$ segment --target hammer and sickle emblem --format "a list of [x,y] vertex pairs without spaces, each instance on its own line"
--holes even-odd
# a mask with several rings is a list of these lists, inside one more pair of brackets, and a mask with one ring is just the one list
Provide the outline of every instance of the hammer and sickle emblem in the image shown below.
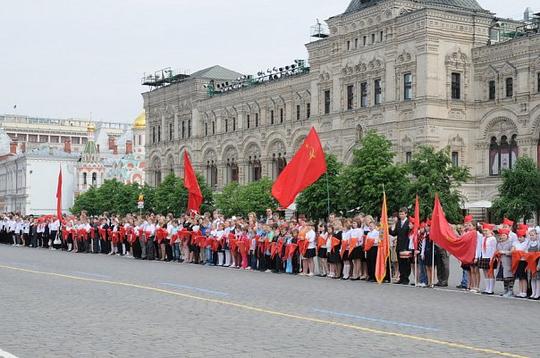
[[308,155],[308,159],[311,160],[316,158],[315,149],[311,146],[308,144],[306,144],[306,147],[309,151]]

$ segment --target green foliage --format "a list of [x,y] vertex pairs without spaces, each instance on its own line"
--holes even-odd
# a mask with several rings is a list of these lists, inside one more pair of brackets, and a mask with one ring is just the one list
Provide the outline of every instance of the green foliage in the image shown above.
[[221,193],[216,195],[216,207],[222,211],[225,215],[229,217],[234,215],[246,217],[249,212],[254,212],[259,216],[264,215],[266,208],[276,209],[278,205],[276,201],[271,195],[272,181],[266,177],[262,179],[242,186],[237,183],[232,183],[226,186]]
[[501,222],[504,217],[514,220],[528,220],[532,218],[534,214],[539,212],[540,208],[540,172],[537,168],[535,163],[531,158],[525,157],[519,157],[513,170],[505,170],[502,174],[503,183],[499,187],[500,197],[494,201],[492,209],[496,219]]
[[408,166],[412,179],[409,184],[408,195],[409,200],[405,203],[413,203],[417,193],[420,199],[420,210],[422,218],[430,216],[432,212],[435,194],[438,193],[447,218],[451,222],[457,223],[462,221],[463,217],[460,207],[460,203],[462,198],[458,188],[470,178],[469,168],[465,167],[453,166],[449,148],[447,148],[437,151],[431,146],[420,146],[418,152],[414,154],[412,159]]
[[334,211],[339,208],[339,200],[340,186],[339,177],[343,168],[343,164],[337,161],[337,158],[333,155],[326,155],[327,171],[319,180],[302,192],[296,200],[298,212],[312,219],[317,220],[326,218],[328,214],[328,191],[330,200],[330,212]]
[[[71,211],[72,213],[79,214],[82,210],[86,210],[91,215],[99,215],[106,211],[112,213],[123,215],[130,213],[140,212],[137,206],[138,198],[140,194],[144,195],[144,213],[152,212],[166,214],[171,212],[178,216],[186,211],[187,203],[187,190],[184,188],[182,179],[178,178],[174,174],[170,174],[158,187],[154,188],[147,186],[141,186],[136,183],[132,184],[124,184],[114,179],[105,181],[99,188],[91,187],[87,192],[83,193],[77,197]],[[211,189],[207,186],[203,178],[197,175],[204,199],[201,209],[202,212],[213,210],[213,197]]]
[[404,202],[409,182],[406,167],[394,164],[393,159],[395,154],[392,150],[391,142],[382,135],[370,130],[362,140],[360,149],[355,150],[352,164],[344,169],[343,173],[339,178],[341,211],[345,212],[356,208],[368,214],[379,215],[381,210],[383,197],[383,186],[388,199],[388,209],[389,213],[398,209]]

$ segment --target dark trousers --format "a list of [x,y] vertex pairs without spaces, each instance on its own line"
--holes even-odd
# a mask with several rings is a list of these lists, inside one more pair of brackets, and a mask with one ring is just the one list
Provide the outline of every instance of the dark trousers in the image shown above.
[[155,260],[156,254],[156,250],[154,241],[154,237],[150,237],[152,238],[149,238],[146,244],[146,256],[147,260]]
[[398,258],[399,274],[399,281],[403,283],[409,283],[409,279],[411,272],[411,263],[410,258]]
[[367,251],[366,260],[367,260],[368,278],[370,280],[374,280],[376,279],[375,275],[376,259],[377,261],[378,246],[374,246],[369,250]]
[[449,273],[449,259],[447,251],[439,247],[436,247],[435,262],[437,270],[437,275],[438,283],[442,285],[448,285]]

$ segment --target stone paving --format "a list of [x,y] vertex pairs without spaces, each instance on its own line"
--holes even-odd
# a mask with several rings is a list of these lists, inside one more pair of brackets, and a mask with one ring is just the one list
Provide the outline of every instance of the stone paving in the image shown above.
[[[531,301],[476,295],[455,290],[433,290],[408,287],[303,277],[183,264],[139,261],[125,258],[86,254],[73,254],[0,245],[0,348],[21,358],[48,357],[303,357],[382,357],[403,355],[419,357],[476,357],[497,356],[496,352],[487,352],[482,349],[533,357],[540,355],[537,331],[540,320],[540,303]],[[5,267],[20,268],[27,271],[14,270]],[[63,274],[58,276],[36,272]]]

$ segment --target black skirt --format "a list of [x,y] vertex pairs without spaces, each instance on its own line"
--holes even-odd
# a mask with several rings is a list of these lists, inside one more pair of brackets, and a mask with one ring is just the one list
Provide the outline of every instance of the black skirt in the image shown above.
[[336,264],[341,262],[341,258],[338,251],[337,251],[335,247],[333,252],[329,252],[327,256],[328,256],[328,262],[332,264]]
[[[490,263],[491,259],[489,258],[483,258],[478,261],[478,268],[481,269],[485,270],[489,270]],[[495,270],[497,267],[497,262],[495,262],[494,267]]]
[[306,253],[304,257],[307,258],[312,258],[316,256],[316,249],[314,248],[310,249],[307,249]]
[[319,248],[317,255],[320,258],[327,258],[327,249],[325,248]]
[[526,270],[527,266],[527,261],[520,261],[518,265],[517,269],[515,273],[515,278],[520,279],[527,279],[527,274]]
[[352,251],[353,252],[349,251],[349,258],[350,260],[354,260],[361,259],[363,255],[365,259],[363,248],[359,247],[355,247]]

